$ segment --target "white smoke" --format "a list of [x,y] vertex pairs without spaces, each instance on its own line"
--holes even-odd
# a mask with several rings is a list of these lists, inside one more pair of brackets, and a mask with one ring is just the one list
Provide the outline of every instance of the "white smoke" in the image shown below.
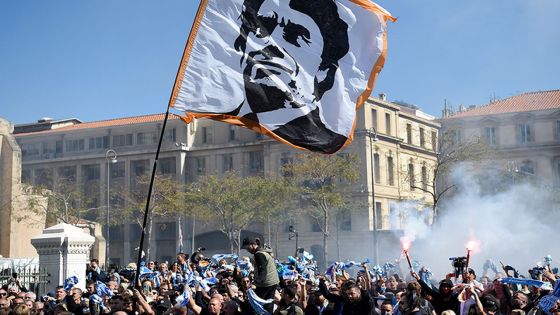
[[[426,216],[431,210],[416,211],[416,205],[409,202],[399,204],[397,210],[393,212],[391,220],[401,224],[405,235],[414,241],[409,251],[411,258],[430,268],[437,279],[441,279],[444,275],[453,271],[449,257],[466,256],[466,243],[472,240],[478,241],[480,245],[472,252],[470,265],[481,277],[485,260],[491,258],[501,272],[500,261],[517,269],[521,274],[528,275],[528,270],[543,260],[544,255],[552,255],[552,267],[560,266],[560,246],[558,246],[554,227],[560,223],[560,214],[556,206],[550,200],[551,190],[526,183],[507,183],[510,187],[501,192],[489,193],[488,189],[504,183],[499,180],[495,183],[486,182],[483,189],[477,180],[467,172],[466,168],[458,167],[454,173],[453,178],[457,188],[454,194],[441,207],[437,224],[431,227],[426,224]],[[488,181],[494,180],[492,175],[488,174]],[[489,276],[494,278],[494,272],[490,271]],[[402,214],[404,208],[409,210],[406,214]]]

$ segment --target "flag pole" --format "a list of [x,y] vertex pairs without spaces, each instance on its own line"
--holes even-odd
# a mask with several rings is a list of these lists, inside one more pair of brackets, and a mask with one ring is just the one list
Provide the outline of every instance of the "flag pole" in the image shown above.
[[144,214],[137,260],[137,268],[134,279],[134,287],[140,289],[139,277],[140,275],[140,267],[144,243],[146,226],[149,213],[149,209],[153,186],[155,178],[159,156],[170,111],[171,106],[178,92],[178,89],[182,81],[182,76],[192,48],[192,43],[194,39],[194,36],[198,30],[202,16],[208,0],[201,0],[186,44],[176,76],[174,84],[169,100],[162,127],[160,135],[157,149],[153,165]]
[[155,157],[150,181],[144,214],[139,248],[138,252],[137,265],[137,269],[135,275],[135,287],[140,288],[139,278],[140,272],[140,264],[141,264],[143,248],[145,236],[145,230],[147,222],[149,212],[150,202],[152,194],[152,190],[155,178],[157,168],[158,160],[164,135],[166,125],[168,120],[169,112],[169,105],[168,107],[165,116],[160,135],[160,137]]

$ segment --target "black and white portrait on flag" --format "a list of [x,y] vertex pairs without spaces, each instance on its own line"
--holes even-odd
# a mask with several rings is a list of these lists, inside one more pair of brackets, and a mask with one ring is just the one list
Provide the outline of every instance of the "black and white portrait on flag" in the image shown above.
[[[180,73],[172,101],[173,107],[185,111],[189,117],[202,117],[234,123],[264,133],[290,145],[309,150],[326,153],[336,152],[348,142],[354,127],[356,108],[363,92],[374,84],[368,85],[377,65],[384,51],[385,21],[390,14],[366,0],[206,0],[206,7],[195,36],[191,36],[192,46],[187,48],[182,65],[184,72]],[[365,2],[375,8],[366,8]]]
[[320,100],[324,93],[332,88],[338,68],[338,61],[349,51],[348,34],[348,25],[339,17],[336,4],[331,0],[288,0],[277,6],[272,0],[245,0],[241,20],[240,36],[236,39],[235,48],[244,53],[240,64],[242,69],[246,99],[232,115],[244,117],[274,127],[274,132],[281,137],[300,146],[310,149],[320,149],[333,142],[343,144],[347,138],[335,132],[321,121],[321,111]]

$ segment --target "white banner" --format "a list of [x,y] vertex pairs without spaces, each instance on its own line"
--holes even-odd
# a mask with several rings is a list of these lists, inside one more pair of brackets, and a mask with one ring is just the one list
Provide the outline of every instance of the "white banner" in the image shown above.
[[386,20],[395,20],[383,9],[366,0],[209,0],[203,2],[177,80],[171,105],[193,117],[206,117],[245,126],[297,147],[332,154],[350,141],[354,126],[356,108],[362,104],[371,92],[374,80],[384,63]]

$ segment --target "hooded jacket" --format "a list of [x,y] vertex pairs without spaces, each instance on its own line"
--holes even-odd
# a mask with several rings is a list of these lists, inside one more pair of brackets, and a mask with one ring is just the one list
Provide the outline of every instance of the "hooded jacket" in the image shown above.
[[422,288],[422,291],[426,294],[432,296],[431,304],[432,304],[437,314],[441,314],[444,310],[452,310],[458,313],[459,303],[457,298],[458,294],[451,291],[447,294],[441,293],[443,292],[442,288],[445,284],[453,287],[453,283],[447,279],[441,281],[440,283],[439,290],[435,290],[429,285],[420,279],[418,281]]

